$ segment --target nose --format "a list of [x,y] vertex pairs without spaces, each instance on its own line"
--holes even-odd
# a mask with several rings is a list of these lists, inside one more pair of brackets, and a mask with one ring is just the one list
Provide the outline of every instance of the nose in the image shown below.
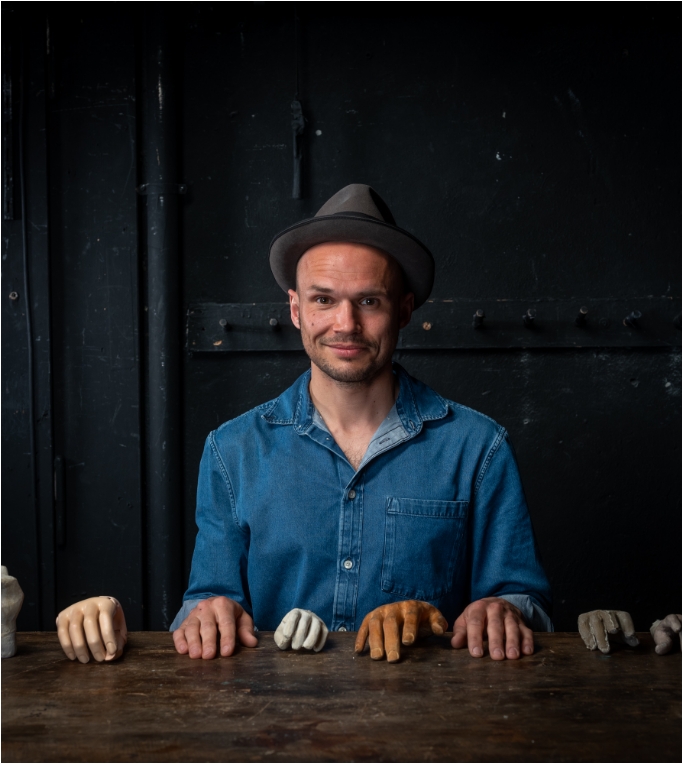
[[359,328],[355,308],[351,301],[345,300],[340,302],[335,314],[334,331],[340,333],[355,333]]

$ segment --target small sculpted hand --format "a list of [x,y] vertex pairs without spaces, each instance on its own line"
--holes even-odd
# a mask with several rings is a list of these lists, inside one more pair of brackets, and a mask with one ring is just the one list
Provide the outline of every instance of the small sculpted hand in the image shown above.
[[70,660],[78,659],[82,663],[89,663],[90,653],[97,662],[115,660],[121,656],[127,640],[127,630],[124,612],[117,599],[107,596],[99,596],[77,602],[59,613],[56,620],[59,641],[65,653]]
[[292,610],[283,618],[274,635],[274,640],[281,650],[291,649],[296,650],[304,649],[319,652],[325,644],[328,634],[328,630],[322,619],[311,611],[297,608]]
[[683,640],[682,631],[681,614],[671,614],[660,620],[656,620],[651,626],[650,631],[653,637],[655,644],[655,650],[657,654],[662,655],[669,653],[674,648],[676,633],[680,639],[678,641],[680,649]]
[[640,643],[636,635],[632,619],[628,612],[612,610],[594,610],[580,615],[578,619],[578,628],[581,636],[588,650],[598,650],[607,655],[610,651],[610,645],[609,636],[616,637],[628,645],[634,647]]
[[472,657],[482,657],[484,653],[483,648],[484,634],[487,636],[490,657],[494,660],[518,659],[521,654],[530,655],[534,652],[533,632],[526,624],[520,610],[503,598],[489,597],[471,603],[455,621],[453,629],[452,646],[457,649],[468,647]]
[[237,640],[246,647],[255,647],[258,641],[254,633],[253,620],[240,604],[223,596],[214,596],[202,600],[188,615],[178,628],[172,634],[177,653],[188,654],[193,659],[213,659],[217,652],[218,635],[220,634],[220,655],[226,657],[233,654]]
[[388,663],[398,662],[400,656],[400,644],[407,645],[413,644],[419,636],[431,634],[441,635],[447,630],[447,622],[438,609],[423,601],[410,600],[380,606],[365,616],[358,633],[355,645],[355,653],[362,653],[369,639],[370,655],[373,660],[380,660],[386,655]]

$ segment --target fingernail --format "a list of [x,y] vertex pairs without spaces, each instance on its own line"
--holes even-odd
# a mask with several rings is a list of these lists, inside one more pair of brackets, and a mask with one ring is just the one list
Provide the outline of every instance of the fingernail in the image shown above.
[[483,653],[482,648],[478,647],[474,647],[471,652],[473,656],[480,657],[484,654]]
[[397,651],[393,650],[388,653],[388,654],[387,658],[388,662],[395,662],[399,660],[399,654]]
[[493,659],[494,658],[499,659],[504,657],[503,651],[499,648],[495,648],[492,654]]
[[379,659],[383,656],[383,652],[380,648],[375,648],[371,650],[371,658],[374,659]]
[[515,658],[519,657],[519,651],[515,648],[511,648],[509,649],[508,650],[508,657]]

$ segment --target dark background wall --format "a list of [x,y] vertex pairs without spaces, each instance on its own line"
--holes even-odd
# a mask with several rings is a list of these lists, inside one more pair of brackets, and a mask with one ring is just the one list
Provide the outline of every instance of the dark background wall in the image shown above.
[[[194,496],[199,458],[208,430],[283,391],[308,365],[303,351],[226,352],[183,354],[175,374],[182,380],[174,440],[183,468],[166,477],[177,487],[179,506],[168,511],[183,551],[161,602],[149,580],[155,547],[171,544],[150,521],[147,406],[149,354],[144,341],[148,304],[145,198],[134,190],[141,184],[141,114],[152,95],[141,68],[155,26],[168,24],[165,53],[174,65],[164,74],[177,97],[179,175],[186,187],[172,231],[181,247],[175,274],[182,311],[207,303],[283,303],[265,258],[272,234],[312,213],[347,182],[368,182],[387,200],[399,224],[427,242],[438,264],[434,298],[465,305],[513,299],[537,307],[539,327],[561,305],[586,305],[612,322],[600,341],[496,340],[496,314],[486,310],[490,341],[471,349],[463,339],[472,327],[454,327],[450,347],[396,351],[399,362],[442,394],[484,412],[507,427],[515,445],[539,544],[554,590],[556,628],[573,631],[577,613],[600,606],[630,609],[640,630],[680,605],[680,106],[678,94],[680,7],[674,4],[505,5],[301,4],[284,3],[32,5],[33,13],[7,2],[4,6],[3,138],[5,218],[3,222],[3,561],[27,591],[20,628],[52,628],[55,611],[84,596],[108,592],[122,599],[131,629],[165,626],[183,592],[194,542]],[[297,72],[306,123],[303,138],[303,199],[293,199],[290,112]],[[33,369],[29,370],[24,262],[28,270]],[[642,311],[640,335],[622,326],[629,310]]]

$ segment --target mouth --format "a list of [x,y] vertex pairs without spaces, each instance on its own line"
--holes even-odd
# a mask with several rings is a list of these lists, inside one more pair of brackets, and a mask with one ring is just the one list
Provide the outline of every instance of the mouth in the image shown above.
[[335,343],[331,344],[325,344],[326,347],[330,348],[337,357],[351,359],[359,356],[368,350],[367,346],[363,345],[357,345],[342,343]]

